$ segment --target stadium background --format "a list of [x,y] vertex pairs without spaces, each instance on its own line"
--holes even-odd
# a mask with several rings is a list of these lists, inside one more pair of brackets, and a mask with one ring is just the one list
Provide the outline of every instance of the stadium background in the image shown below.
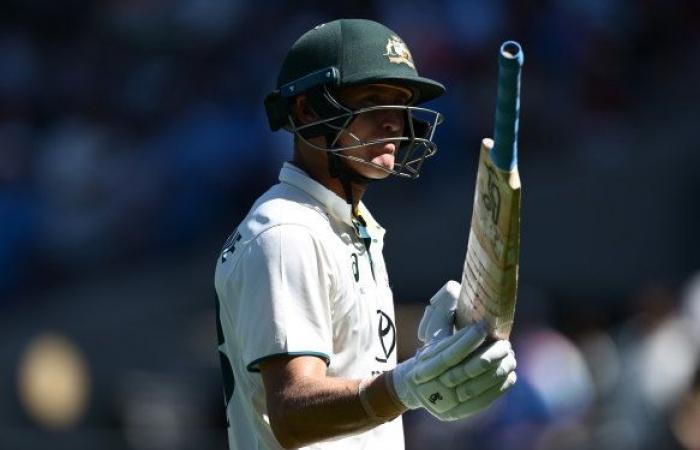
[[488,413],[465,423],[439,424],[423,413],[406,414],[407,449],[700,449],[700,378],[698,371],[700,325],[699,235],[700,5],[693,0],[459,1],[318,1],[156,0],[88,1],[5,0],[0,7],[0,418],[0,449],[225,449],[225,427],[213,316],[213,268],[220,245],[255,197],[274,181],[281,162],[289,157],[290,136],[268,132],[261,99],[272,88],[281,59],[296,37],[316,24],[339,17],[366,17],[385,22],[408,42],[421,73],[445,82],[449,93],[431,105],[447,116],[437,135],[439,154],[427,162],[419,182],[397,180],[374,185],[365,200],[388,231],[385,254],[397,302],[400,356],[411,355],[420,306],[449,278],[460,277],[470,216],[479,140],[492,133],[498,45],[505,39],[518,39],[525,49],[520,168],[524,186],[520,296],[513,339],[519,356],[520,383]]

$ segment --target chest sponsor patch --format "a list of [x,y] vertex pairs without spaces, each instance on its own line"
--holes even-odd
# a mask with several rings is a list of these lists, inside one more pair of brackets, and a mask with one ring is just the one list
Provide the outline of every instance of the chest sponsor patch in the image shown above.
[[375,356],[376,361],[386,363],[394,351],[396,344],[396,330],[395,325],[391,317],[382,311],[377,309],[377,313],[379,316],[377,334],[383,354]]

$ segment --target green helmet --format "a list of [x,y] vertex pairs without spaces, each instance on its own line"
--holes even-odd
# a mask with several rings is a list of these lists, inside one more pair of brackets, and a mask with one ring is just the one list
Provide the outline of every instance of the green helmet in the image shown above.
[[[435,111],[414,106],[442,95],[446,89],[439,82],[419,76],[409,49],[398,35],[382,24],[365,19],[341,19],[317,26],[300,37],[286,55],[278,77],[276,89],[265,98],[265,106],[271,130],[287,129],[313,147],[344,158],[343,150],[394,140],[402,155],[397,156],[393,174],[413,178],[418,177],[423,161],[438,150],[432,139],[437,125],[442,122],[442,115]],[[354,145],[337,146],[338,137],[359,114],[367,113],[378,109],[397,109],[406,115],[404,136],[379,139],[365,142],[358,139]],[[369,84],[394,85],[409,89],[412,93],[410,105],[385,105],[353,110],[335,100],[334,94],[340,88]],[[292,99],[304,93],[320,120],[305,124],[297,124],[291,112]],[[307,140],[319,136],[326,137],[326,147],[321,147]]]

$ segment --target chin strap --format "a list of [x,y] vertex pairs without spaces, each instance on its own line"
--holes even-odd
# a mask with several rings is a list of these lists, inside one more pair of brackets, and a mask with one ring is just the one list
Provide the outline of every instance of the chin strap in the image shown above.
[[[354,203],[354,197],[352,187],[352,183],[354,183],[366,185],[373,180],[358,173],[354,170],[348,167],[344,159],[334,152],[328,150],[327,154],[328,164],[328,170],[331,177],[339,179],[345,195],[346,202],[352,206]],[[324,135],[326,142],[328,148],[335,138],[334,133],[328,133]]]
[[[354,203],[354,199],[352,187],[353,183],[364,185],[368,184],[374,180],[360,174],[348,167],[343,158],[333,152],[327,152],[328,162],[328,168],[330,176],[334,178],[338,178],[345,194],[345,201],[352,206]],[[356,214],[354,210],[352,214]]]

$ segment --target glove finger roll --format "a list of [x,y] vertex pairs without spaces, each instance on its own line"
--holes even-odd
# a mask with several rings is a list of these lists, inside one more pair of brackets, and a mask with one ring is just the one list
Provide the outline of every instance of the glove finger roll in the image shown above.
[[479,366],[478,370],[471,370],[467,364],[461,364],[454,367],[443,373],[439,378],[442,383],[449,387],[454,387],[473,379],[489,369],[494,369],[493,366],[497,363],[491,363],[491,366],[485,366],[483,367]]
[[511,350],[506,357],[502,359],[498,366],[496,370],[496,375],[506,375],[513,371],[517,368],[517,361],[515,357],[514,352]]
[[450,369],[441,375],[440,379],[446,386],[453,387],[463,383],[468,380],[477,376],[499,365],[511,352],[511,347],[509,341],[501,340],[494,343],[480,353],[471,355],[466,362]]
[[462,329],[452,337],[441,341],[418,356],[420,360],[416,366],[412,374],[412,378],[415,383],[422,383],[438,376],[464,359],[482,343],[486,336],[486,332],[483,326],[477,325]]
[[480,395],[460,404],[451,410],[441,415],[441,420],[459,420],[470,416],[488,407],[517,381],[517,377],[516,372],[511,372],[502,383],[496,384],[484,392]]
[[432,315],[434,311],[434,309],[430,304],[424,308],[424,313],[420,321],[418,329],[417,336],[420,341],[424,343],[428,342],[428,339],[426,337],[426,329],[428,324],[431,320]]
[[[431,358],[435,355],[442,352],[449,347],[453,346],[456,342],[465,339],[478,339],[478,346],[484,341],[487,336],[487,328],[485,324],[477,323],[461,329],[454,334],[445,339],[439,340],[428,346],[424,350],[418,358],[422,360],[426,360]],[[471,337],[464,337],[465,334]]]
[[505,380],[515,368],[515,358],[509,355],[500,362],[497,366],[462,384],[456,388],[457,397],[460,402],[464,402],[472,398],[477,397],[492,387],[497,384],[502,384]]
[[450,280],[431,298],[430,303],[425,309],[423,317],[419,325],[418,333],[418,337],[421,342],[425,343],[435,339],[443,338],[451,334],[454,324],[454,312],[456,309],[457,300],[461,287],[456,281]]

